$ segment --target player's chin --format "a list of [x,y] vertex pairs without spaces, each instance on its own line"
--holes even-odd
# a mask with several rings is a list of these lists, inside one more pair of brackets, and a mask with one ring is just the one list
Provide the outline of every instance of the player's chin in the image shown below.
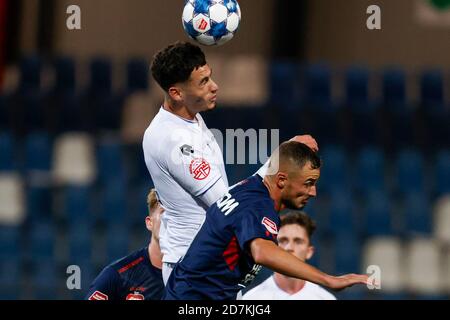
[[215,109],[217,104],[216,103],[215,99],[214,101],[210,101],[207,105],[207,110],[213,110]]

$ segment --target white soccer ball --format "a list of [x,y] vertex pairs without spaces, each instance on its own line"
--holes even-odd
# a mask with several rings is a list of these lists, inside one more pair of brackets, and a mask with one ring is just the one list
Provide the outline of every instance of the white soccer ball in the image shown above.
[[241,16],[241,11],[237,0],[186,0],[182,17],[183,28],[190,37],[201,44],[206,46],[221,45],[227,42],[233,38],[239,27]]

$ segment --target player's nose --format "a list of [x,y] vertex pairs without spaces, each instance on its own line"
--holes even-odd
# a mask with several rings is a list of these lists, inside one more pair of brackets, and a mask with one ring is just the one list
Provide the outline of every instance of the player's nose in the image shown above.
[[211,90],[214,94],[215,93],[219,90],[219,85],[218,87],[217,83],[212,80],[210,81],[212,81],[212,85]]
[[316,186],[312,186],[310,190],[309,195],[311,197],[316,197],[317,193],[317,191]]

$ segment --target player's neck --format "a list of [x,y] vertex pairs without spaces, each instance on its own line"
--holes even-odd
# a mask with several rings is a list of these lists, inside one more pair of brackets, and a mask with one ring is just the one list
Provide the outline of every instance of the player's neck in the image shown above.
[[151,240],[148,246],[148,250],[150,261],[153,266],[157,268],[162,269],[161,253],[159,245],[154,239],[151,239]]
[[305,285],[305,280],[289,277],[286,276],[278,273],[274,273],[274,280],[277,286],[282,290],[287,293],[291,295],[296,293],[302,290]]
[[263,180],[263,184],[265,185],[269,192],[270,197],[274,202],[274,207],[275,211],[280,212],[283,208],[284,207],[281,202],[281,193],[279,189],[274,186],[270,177],[269,176],[265,176]]
[[163,105],[164,110],[165,110],[177,116],[186,120],[192,121],[196,120],[196,115],[198,114],[190,112],[188,108],[184,106],[178,106],[166,100]]

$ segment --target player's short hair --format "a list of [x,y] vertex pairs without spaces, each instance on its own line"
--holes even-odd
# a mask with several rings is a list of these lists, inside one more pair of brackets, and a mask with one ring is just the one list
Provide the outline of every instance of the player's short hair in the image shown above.
[[153,187],[149,192],[147,196],[147,200],[148,212],[149,215],[153,215],[152,214],[159,204],[159,200],[155,189]]
[[188,42],[177,42],[172,44],[158,52],[153,58],[151,66],[151,71],[154,79],[161,87],[164,91],[168,91],[171,86],[177,83],[187,82],[192,72],[200,67],[206,65],[206,59],[204,54],[200,47],[197,46]]
[[294,224],[296,224],[304,228],[305,228],[306,232],[307,232],[310,243],[311,243],[312,236],[314,232],[316,229],[316,225],[315,221],[310,218],[304,211],[286,210],[280,217],[281,222],[280,225],[280,229],[284,226]]
[[280,163],[287,161],[298,166],[298,168],[303,168],[310,161],[312,169],[317,169],[321,167],[321,160],[317,153],[310,148],[306,145],[302,143],[294,141],[288,141],[282,143],[278,148],[272,155],[270,161],[269,168],[277,164],[278,158]]

